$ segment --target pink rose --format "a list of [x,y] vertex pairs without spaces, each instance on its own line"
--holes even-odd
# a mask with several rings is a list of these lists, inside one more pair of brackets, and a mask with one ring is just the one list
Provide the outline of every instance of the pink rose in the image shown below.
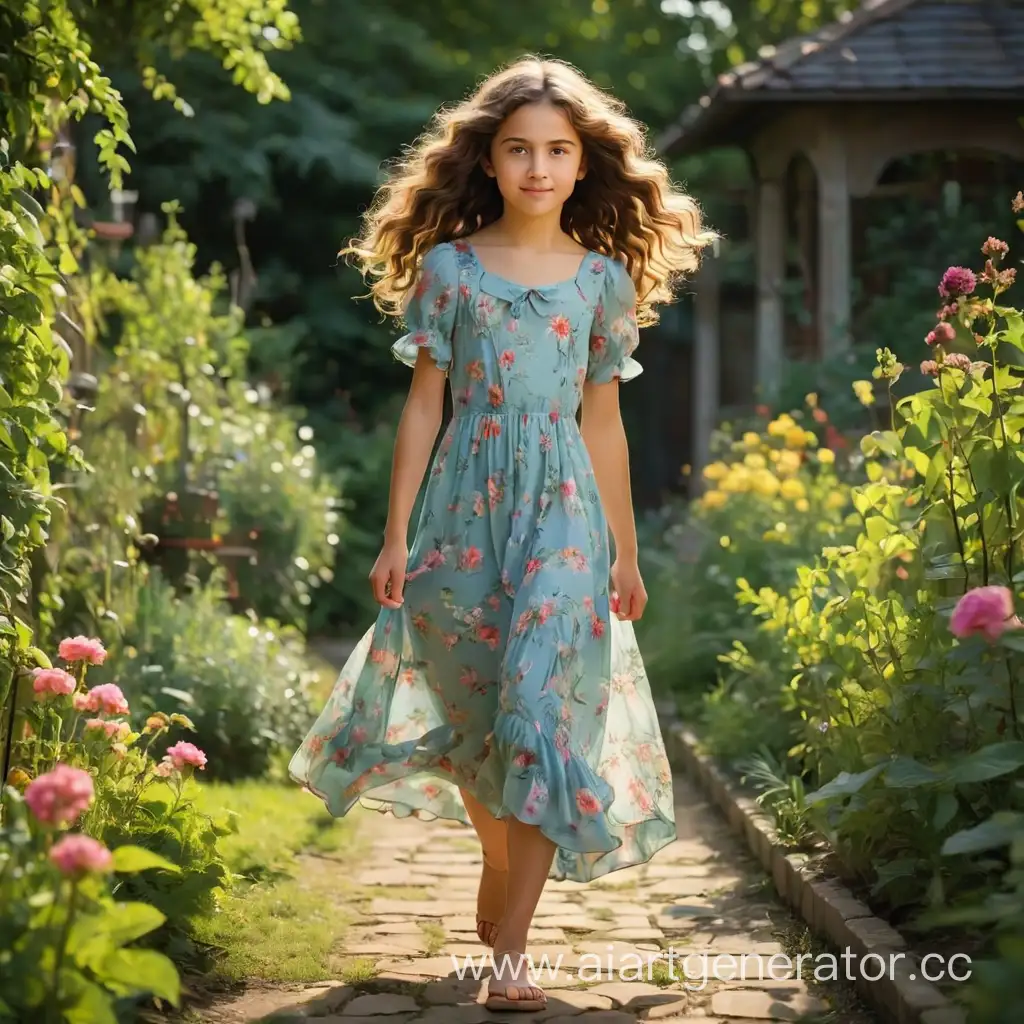
[[108,714],[126,714],[129,710],[129,706],[120,688],[115,684],[101,684],[90,689],[86,695],[85,710],[96,712],[104,712]]
[[93,781],[88,772],[59,763],[54,769],[37,778],[26,788],[24,796],[29,809],[39,822],[50,825],[71,824],[90,804],[94,794]]
[[596,814],[600,809],[600,802],[594,793],[584,787],[576,792],[576,801],[577,807],[582,814],[589,815]]
[[975,634],[981,634],[992,643],[1006,630],[1019,628],[1022,624],[1014,612],[1013,595],[1008,588],[1000,586],[982,586],[970,590],[960,599],[951,616],[950,629],[955,636],[962,638]]
[[205,768],[207,761],[206,754],[193,744],[185,741],[180,741],[167,749],[164,760],[169,760],[175,769],[182,771],[186,766],[190,766],[201,769]]
[[107,653],[102,642],[98,639],[81,636],[63,639],[58,648],[59,657],[69,663],[82,662],[93,665],[102,665]]
[[49,858],[62,874],[68,877],[80,877],[85,874],[110,871],[113,861],[112,854],[104,845],[91,837],[83,834],[71,834],[65,836],[53,845],[49,854]]
[[52,668],[50,669],[36,669],[33,673],[34,680],[33,687],[38,699],[45,700],[49,696],[67,695],[73,693],[77,684],[75,678],[62,669]]

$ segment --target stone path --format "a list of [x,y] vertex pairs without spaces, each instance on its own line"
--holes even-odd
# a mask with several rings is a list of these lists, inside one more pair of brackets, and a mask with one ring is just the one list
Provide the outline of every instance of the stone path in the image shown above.
[[[485,952],[475,936],[475,895],[481,862],[472,833],[448,823],[405,820],[369,813],[364,827],[372,831],[372,850],[357,881],[375,893],[336,956],[337,983],[302,988],[258,990],[203,1014],[203,1021],[231,1024],[260,1021],[294,1024],[312,1019],[322,1024],[473,1024],[541,1020],[551,1024],[633,1024],[640,1019],[679,1024],[751,1024],[761,1021],[829,1021],[838,1024],[873,1024],[874,1018],[853,999],[851,987],[835,983],[823,991],[813,983],[813,960],[805,962],[802,981],[795,976],[797,928],[789,912],[778,903],[759,866],[741,848],[718,813],[706,805],[688,779],[676,779],[678,840],[644,867],[614,873],[587,886],[549,882],[538,911],[530,950],[549,1004],[544,1013],[493,1013],[485,1009],[486,978],[458,980],[455,968],[469,956],[480,969]],[[435,895],[408,900],[411,885],[426,887]]]

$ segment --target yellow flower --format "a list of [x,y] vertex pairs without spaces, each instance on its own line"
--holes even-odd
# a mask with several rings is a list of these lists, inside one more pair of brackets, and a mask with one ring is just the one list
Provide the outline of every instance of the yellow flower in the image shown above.
[[804,498],[806,494],[803,484],[797,479],[790,478],[782,482],[780,492],[783,497],[789,500],[794,500]]
[[776,437],[783,437],[791,428],[795,426],[795,422],[790,415],[784,413],[768,425],[767,429],[769,434]]
[[765,497],[773,497],[779,492],[780,486],[780,482],[776,476],[768,469],[764,469],[753,473],[751,482],[753,490],[758,494]]
[[795,503],[796,510],[800,512],[805,512],[809,511],[810,507],[808,500],[805,498],[800,498]]
[[827,465],[831,465],[835,463],[835,454],[833,450],[829,448],[822,448],[818,453],[818,459],[820,463]]
[[742,440],[747,447],[751,449],[758,449],[761,445],[761,438],[759,434],[755,432],[749,431],[744,434]]
[[726,549],[730,547],[731,541],[730,537],[728,535],[724,535],[720,537],[719,542],[721,547]]
[[723,491],[734,493],[746,492],[750,489],[751,483],[750,473],[743,465],[736,465],[731,467],[730,471],[726,477],[720,481],[719,486]]
[[703,507],[710,509],[720,508],[725,505],[728,499],[728,495],[724,492],[720,490],[712,490],[705,493],[701,500]]
[[873,386],[870,380],[859,380],[852,383],[853,390],[859,402],[866,407],[873,405],[875,400],[874,395]]
[[704,478],[708,480],[715,481],[723,479],[729,473],[729,469],[723,462],[715,462],[704,468],[703,473]]
[[800,456],[797,452],[790,450],[784,450],[779,453],[778,466],[779,472],[784,475],[792,475],[799,471],[801,464],[801,460]]
[[798,449],[803,448],[806,444],[806,432],[798,426],[794,426],[785,432],[785,442],[789,447]]
[[807,405],[812,409],[817,408],[818,404],[818,395],[812,392],[807,395],[805,399]]
[[763,455],[755,453],[752,453],[745,456],[744,463],[748,468],[755,470],[763,469],[768,465]]
[[827,496],[825,504],[827,509],[836,510],[842,508],[847,504],[847,498],[844,492],[838,491],[831,491]]

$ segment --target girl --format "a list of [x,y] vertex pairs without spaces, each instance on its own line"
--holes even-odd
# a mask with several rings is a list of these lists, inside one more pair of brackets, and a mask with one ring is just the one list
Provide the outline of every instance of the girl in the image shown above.
[[[478,935],[507,968],[490,978],[488,1007],[534,1011],[544,1006],[544,994],[523,974],[528,930],[548,875],[582,881],[647,860],[676,837],[671,775],[633,627],[648,601],[640,575],[618,384],[642,372],[632,353],[656,303],[671,300],[674,280],[695,268],[700,249],[711,240],[692,201],[674,190],[664,167],[646,154],[641,129],[613,101],[562,62],[529,58],[493,75],[467,102],[438,116],[438,125],[408,156],[367,216],[366,236],[347,249],[375,279],[371,291],[380,310],[405,316],[409,332],[393,345],[393,355],[413,368],[411,388],[398,426],[384,545],[369,577],[382,610],[349,659],[323,712],[291,762],[290,773],[340,817],[359,802],[401,815],[436,815],[471,822],[481,841],[484,863],[478,898]],[[407,550],[408,521],[428,463],[430,472],[417,529]],[[432,461],[447,379],[455,411]]]

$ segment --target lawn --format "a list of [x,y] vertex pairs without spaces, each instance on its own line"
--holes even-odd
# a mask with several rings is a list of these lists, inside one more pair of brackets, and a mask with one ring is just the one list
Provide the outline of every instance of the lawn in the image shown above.
[[198,939],[218,949],[213,978],[228,983],[248,979],[284,982],[312,982],[330,977],[329,958],[351,921],[350,910],[358,891],[351,866],[360,858],[360,812],[338,822],[330,818],[319,800],[290,783],[250,782],[231,785],[215,783],[203,785],[198,800],[201,810],[220,817],[227,811],[235,816],[238,832],[221,840],[227,863],[236,878],[217,915],[200,922]]

